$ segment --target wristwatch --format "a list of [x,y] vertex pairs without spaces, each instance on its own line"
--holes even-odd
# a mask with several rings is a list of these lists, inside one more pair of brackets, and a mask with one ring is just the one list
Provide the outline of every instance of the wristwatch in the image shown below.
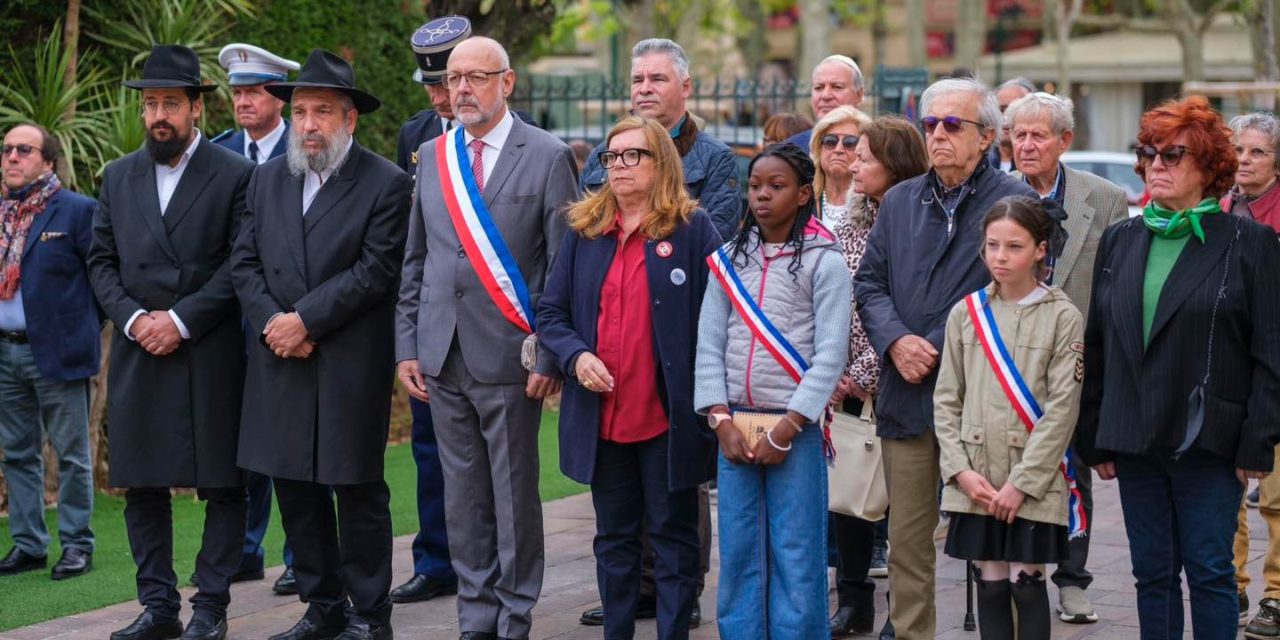
[[729,414],[721,413],[710,413],[708,416],[708,424],[710,429],[715,430],[721,421],[733,419]]

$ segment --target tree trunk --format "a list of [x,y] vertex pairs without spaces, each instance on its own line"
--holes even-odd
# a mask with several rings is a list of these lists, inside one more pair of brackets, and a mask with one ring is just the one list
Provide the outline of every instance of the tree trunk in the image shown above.
[[976,69],[979,58],[982,54],[986,38],[986,2],[982,0],[959,0],[957,21],[954,34],[955,46],[955,54],[954,58],[956,66]]
[[[63,92],[69,92],[72,86],[76,83],[78,75],[78,42],[80,31],[80,18],[81,0],[67,0],[67,14],[63,25],[62,42],[64,54],[69,55],[69,60],[63,80]],[[71,176],[71,170],[68,157],[64,154],[59,160],[56,170],[60,175]],[[63,119],[69,122],[74,119],[78,104],[73,100],[67,104],[63,114]]]
[[923,67],[927,65],[927,55],[925,13],[925,0],[905,0],[906,12],[906,18],[904,28],[907,37],[908,59],[908,64],[913,67]]
[[[831,41],[832,25],[829,2],[825,0],[799,0],[800,22],[799,36],[801,40],[799,49],[800,53],[796,75],[797,80],[801,82],[809,82],[813,70],[831,51]],[[801,104],[809,102],[805,99]]]
[[1280,79],[1280,67],[1277,63],[1275,28],[1276,0],[1259,0],[1254,11],[1247,13],[1245,17],[1250,24],[1251,43],[1253,51],[1255,79],[1261,81],[1272,81]]
[[871,25],[873,65],[885,65],[885,54],[887,30],[885,0],[874,0],[873,11],[873,20]]
[[1057,82],[1056,93],[1061,96],[1069,98],[1072,94],[1069,58],[1069,46],[1072,29],[1082,10],[1082,0],[1058,0],[1055,4],[1056,50],[1055,54],[1057,71]]
[[755,78],[764,60],[766,44],[765,38],[766,26],[766,16],[761,3],[757,0],[736,0],[737,9],[743,19],[750,27],[740,30],[735,37],[736,43],[744,58],[745,70],[744,77]]

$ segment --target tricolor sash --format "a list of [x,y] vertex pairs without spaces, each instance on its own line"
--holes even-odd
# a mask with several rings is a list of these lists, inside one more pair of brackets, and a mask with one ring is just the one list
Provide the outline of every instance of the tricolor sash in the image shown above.
[[527,286],[516,262],[494,223],[475,181],[470,160],[466,152],[464,129],[460,127],[439,136],[434,142],[437,166],[442,168],[441,193],[454,229],[472,266],[490,298],[505,318],[524,332],[532,334],[536,331],[535,318]]
[[804,359],[769,320],[744,286],[724,249],[720,248],[707,257],[708,264],[740,317],[756,338],[775,359],[782,368],[795,382],[799,383],[808,366]]
[[[992,311],[987,303],[988,299],[985,289],[981,289],[965,297],[965,303],[978,338],[996,378],[1029,434],[1044,414],[1027,386],[1001,336]],[[1087,519],[1072,462],[1073,454],[1069,447],[1064,454],[1059,466],[1068,486],[1069,496],[1069,538],[1078,538],[1087,533]]]

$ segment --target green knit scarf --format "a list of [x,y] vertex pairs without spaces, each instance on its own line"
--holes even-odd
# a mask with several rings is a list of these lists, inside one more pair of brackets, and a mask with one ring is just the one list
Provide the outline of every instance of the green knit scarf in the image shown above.
[[1218,201],[1212,198],[1206,198],[1193,208],[1177,211],[1166,209],[1152,201],[1143,209],[1143,222],[1148,229],[1160,237],[1168,239],[1182,238],[1189,233],[1194,234],[1203,244],[1205,240],[1201,220],[1204,216],[1222,213]]

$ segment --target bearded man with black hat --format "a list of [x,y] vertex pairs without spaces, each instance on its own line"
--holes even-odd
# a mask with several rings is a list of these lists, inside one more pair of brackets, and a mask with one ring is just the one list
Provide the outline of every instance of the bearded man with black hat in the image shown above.
[[393,327],[398,281],[407,233],[413,181],[404,171],[353,141],[358,118],[379,108],[379,99],[356,88],[352,66],[333,53],[316,48],[303,65],[296,82],[268,84],[266,90],[291,104],[293,127],[286,156],[261,164],[249,185],[244,222],[232,256],[232,278],[254,337],[249,344],[239,460],[241,467],[273,477],[285,532],[293,547],[293,569],[301,599],[310,605],[302,620],[272,640],[392,639],[390,590],[392,545],[389,490],[382,476],[393,380],[394,344]]
[[[228,261],[254,163],[203,138],[195,123],[203,111],[202,94],[216,87],[202,84],[196,52],[181,45],[156,45],[144,66],[142,78],[123,83],[142,92],[146,147],[109,164],[105,170],[87,263],[98,303],[115,325],[109,370],[107,415],[111,456],[110,486],[126,488],[125,522],[137,572],[138,601],[147,609],[129,626],[112,634],[112,640],[150,640],[172,638],[215,640],[225,639],[229,584],[240,563],[247,504],[243,475],[236,464],[244,359],[243,337]],[[179,618],[180,602],[173,565],[170,487],[194,487],[206,506],[202,545],[196,560],[197,593],[190,599],[195,613],[184,631]]]

